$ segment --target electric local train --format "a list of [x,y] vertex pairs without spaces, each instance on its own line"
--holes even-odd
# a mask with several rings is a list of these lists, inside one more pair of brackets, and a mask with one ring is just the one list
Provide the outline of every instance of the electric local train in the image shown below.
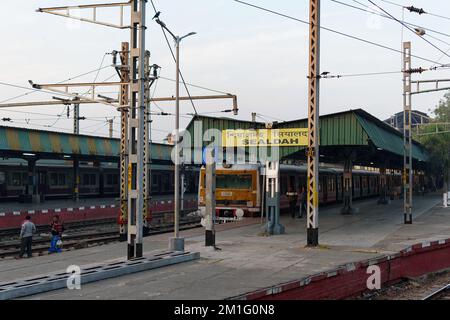
[[[265,181],[264,166],[259,164],[242,164],[238,165],[221,165],[216,167],[216,216],[218,220],[234,220],[243,216],[255,216],[260,214],[264,203],[264,195]],[[339,202],[343,201],[343,168],[329,168],[321,167],[319,173],[319,201],[320,205]],[[289,208],[289,203],[286,193],[291,188],[299,193],[298,197],[300,198],[300,190],[307,185],[306,177],[307,166],[282,165],[280,167],[280,211]],[[353,200],[379,195],[379,173],[374,171],[353,170],[352,183]],[[387,176],[387,183],[392,193],[401,193],[401,176],[399,172]],[[205,170],[203,166],[200,171],[199,192],[199,210],[205,210]],[[297,200],[297,205],[301,204]]]

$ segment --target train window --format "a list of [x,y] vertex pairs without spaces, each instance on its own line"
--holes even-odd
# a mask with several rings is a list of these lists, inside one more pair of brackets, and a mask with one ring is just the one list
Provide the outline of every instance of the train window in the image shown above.
[[170,191],[171,189],[170,175],[168,174],[162,174],[161,177],[161,181],[162,191]]
[[81,184],[85,185],[89,185],[89,176],[88,174],[84,174],[83,177],[83,183]]
[[95,174],[91,174],[90,177],[90,185],[96,185],[96,176]]
[[225,174],[223,175],[217,175],[216,178],[216,188],[225,189],[251,189],[252,187],[252,175],[245,174],[239,175],[235,175]]
[[57,173],[54,173],[54,172],[50,174],[50,185],[52,186],[56,186],[58,183],[58,177]]
[[61,187],[62,186],[66,185],[66,175],[64,173],[60,173],[58,176],[58,183]]
[[14,186],[21,186],[22,184],[22,177],[20,172],[13,172],[12,175],[11,184]]
[[114,174],[113,177],[113,185],[118,185],[119,183],[119,176],[116,174]]
[[112,185],[113,183],[113,178],[111,174],[107,174],[106,177],[106,182],[108,185]]
[[0,184],[5,184],[6,180],[6,173],[4,172],[0,172]]

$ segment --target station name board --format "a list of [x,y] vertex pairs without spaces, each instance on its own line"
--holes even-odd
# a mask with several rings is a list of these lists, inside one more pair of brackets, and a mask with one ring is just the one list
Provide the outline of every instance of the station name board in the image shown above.
[[247,130],[243,129],[238,129],[222,130],[222,147],[246,147],[269,146],[308,146],[308,128],[284,128],[282,129],[251,129]]

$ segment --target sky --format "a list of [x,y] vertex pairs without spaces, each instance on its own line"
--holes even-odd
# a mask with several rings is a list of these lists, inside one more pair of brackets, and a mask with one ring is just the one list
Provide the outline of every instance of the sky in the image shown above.
[[[288,120],[306,118],[307,111],[308,25],[245,6],[231,0],[152,0],[161,13],[160,19],[176,34],[182,35],[195,31],[197,35],[184,39],[181,45],[181,68],[186,82],[238,95],[239,115],[234,118],[249,120],[252,112],[258,113],[260,121]],[[120,49],[121,42],[129,40],[129,32],[36,12],[37,7],[46,7],[98,3],[102,1],[31,0],[13,1],[0,12],[0,26],[3,49],[0,62],[0,82],[29,87],[28,79],[38,83],[52,83],[59,82],[112,63],[111,56],[104,53]],[[320,80],[320,115],[353,109],[362,108],[382,120],[403,109],[402,73],[395,74]],[[347,7],[330,0],[322,0],[321,15],[322,26],[340,31],[400,50],[402,41],[412,41],[412,54],[443,64],[450,63],[450,58],[407,29],[402,30],[400,23]],[[321,70],[338,75],[402,70],[400,53],[393,52],[322,30],[321,35]],[[0,122],[0,124],[48,130],[71,132],[73,119],[67,118],[65,106],[0,109],[0,118],[11,118],[12,122]],[[175,79],[175,66],[159,26],[152,19],[154,12],[149,0],[147,8],[147,48],[151,53],[151,62],[161,66],[161,77]],[[114,117],[114,136],[119,137],[119,114],[113,107],[97,104],[81,105],[81,115],[88,119],[81,121],[81,133],[108,136],[107,119]],[[309,0],[248,0],[248,2],[304,20],[308,20]],[[0,103],[51,100],[52,94],[29,91],[0,84]],[[419,15],[405,11],[404,20],[450,35],[450,20],[428,15]],[[391,0],[397,4],[421,7],[426,11],[450,17],[450,2],[439,0]],[[231,100],[194,101],[199,114],[233,117],[230,113],[219,112],[231,108]],[[152,140],[160,142],[174,129],[175,117],[154,115],[152,127]],[[445,92],[415,95],[412,101],[413,108],[428,113],[437,105]],[[102,81],[111,77],[111,81],[117,80],[113,67],[108,67],[75,80],[79,82]],[[174,96],[175,83],[161,78],[152,89],[155,97]],[[429,32],[425,38],[450,55],[450,36]],[[414,75],[413,80],[438,79],[450,78],[450,69]],[[181,127],[186,126],[194,112],[190,102],[181,102]],[[379,0],[372,0],[398,19],[402,18],[402,8]],[[99,11],[96,17],[111,22],[117,21],[118,13],[112,10]],[[152,104],[152,111],[174,112],[174,102]],[[434,63],[413,58],[413,67],[430,68]],[[372,5],[366,0],[338,0],[355,6]],[[214,93],[201,89],[190,87],[191,95],[209,95]],[[113,97],[118,93],[116,87],[102,89],[103,94]],[[28,92],[27,96],[11,99]]]

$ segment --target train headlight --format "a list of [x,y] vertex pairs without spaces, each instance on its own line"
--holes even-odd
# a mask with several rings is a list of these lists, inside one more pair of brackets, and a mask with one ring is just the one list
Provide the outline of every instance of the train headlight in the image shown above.
[[237,218],[242,218],[244,215],[244,211],[242,209],[238,208],[237,210],[236,208],[235,214]]

